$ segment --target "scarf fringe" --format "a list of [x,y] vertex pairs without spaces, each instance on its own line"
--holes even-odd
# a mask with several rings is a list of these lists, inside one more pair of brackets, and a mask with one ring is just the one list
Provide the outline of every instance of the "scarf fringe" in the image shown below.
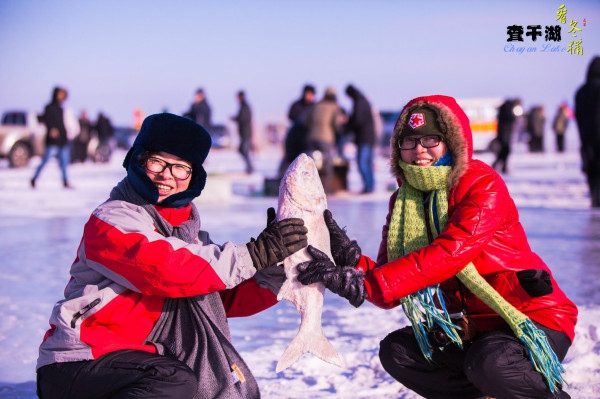
[[[461,328],[452,322],[446,309],[442,294],[439,285],[421,290],[401,300],[402,307],[407,317],[410,321],[418,343],[423,355],[430,361],[432,357],[433,346],[429,340],[428,333],[435,329],[441,329],[450,340],[462,349],[462,341],[458,333]],[[434,297],[439,298],[441,309],[436,308]]]
[[473,293],[503,318],[510,327],[518,339],[523,343],[536,370],[543,375],[551,392],[554,392],[559,385],[566,382],[563,377],[564,369],[548,342],[545,333],[536,327],[528,317],[515,308],[496,292],[478,272],[472,262],[456,275],[462,283]]
[[559,386],[563,384],[568,385],[562,375],[565,371],[563,366],[550,346],[547,340],[545,333],[534,325],[532,321],[528,319],[523,323],[518,326],[522,335],[517,337],[524,344],[527,349],[530,358],[536,370],[544,376],[551,392],[554,393]]

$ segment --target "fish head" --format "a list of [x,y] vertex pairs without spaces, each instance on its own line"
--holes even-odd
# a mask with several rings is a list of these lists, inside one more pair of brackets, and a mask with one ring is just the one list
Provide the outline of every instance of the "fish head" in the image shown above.
[[281,204],[284,200],[292,202],[296,206],[304,210],[314,211],[322,211],[327,208],[326,197],[316,166],[313,159],[304,153],[301,154],[291,163],[281,181],[279,191],[279,203]]

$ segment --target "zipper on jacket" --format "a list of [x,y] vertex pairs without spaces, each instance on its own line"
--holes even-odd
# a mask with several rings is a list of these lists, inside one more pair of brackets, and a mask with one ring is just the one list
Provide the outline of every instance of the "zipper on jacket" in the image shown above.
[[90,310],[101,302],[100,298],[96,298],[96,299],[84,307],[79,311],[73,314],[73,317],[71,321],[71,328],[75,328],[77,320],[87,313]]

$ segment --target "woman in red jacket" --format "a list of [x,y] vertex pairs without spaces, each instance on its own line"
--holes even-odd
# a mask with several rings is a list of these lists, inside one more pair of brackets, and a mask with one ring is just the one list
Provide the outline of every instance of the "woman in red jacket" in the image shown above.
[[86,224],[63,298],[55,305],[50,318],[50,327],[40,347],[37,367],[38,396],[43,399],[68,398],[86,399],[99,398],[259,398],[258,385],[241,356],[232,345],[226,317],[252,315],[275,304],[277,292],[285,278],[280,267],[271,267],[306,245],[306,228],[301,218],[274,222],[275,212],[270,209],[267,226],[259,236],[246,244],[214,243],[207,232],[200,229],[200,216],[192,200],[200,194],[205,185],[207,174],[202,166],[211,146],[210,134],[203,128],[189,119],[166,113],[147,117],[124,163],[128,175],[110,192],[110,199],[96,208]]
[[404,108],[395,126],[392,141],[391,169],[401,187],[392,195],[376,263],[362,255],[356,241],[350,241],[327,210],[324,215],[330,231],[334,264],[318,250],[308,246],[315,260],[300,265],[298,280],[305,284],[320,282],[358,307],[364,298],[382,308],[392,308],[401,304],[412,325],[390,333],[381,343],[379,354],[383,367],[397,380],[426,398],[477,398],[488,395],[497,398],[569,398],[562,388],[561,379],[552,381],[532,363],[531,347],[516,337],[514,321],[496,311],[493,302],[473,288],[463,274],[471,266],[487,292],[498,298],[515,314],[519,314],[536,332],[543,331],[549,345],[542,353],[542,359],[554,359],[554,365],[558,370],[574,338],[577,309],[559,287],[546,264],[530,248],[515,205],[502,178],[488,165],[472,158],[472,136],[467,116],[452,97],[434,95],[411,100]]

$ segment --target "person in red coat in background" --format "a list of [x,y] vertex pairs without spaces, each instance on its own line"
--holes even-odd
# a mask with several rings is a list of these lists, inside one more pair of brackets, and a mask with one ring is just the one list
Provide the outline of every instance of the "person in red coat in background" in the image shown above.
[[[324,216],[330,231],[333,262],[312,246],[307,247],[314,259],[299,265],[298,280],[305,284],[321,282],[330,290],[346,298],[356,307],[365,299],[382,308],[393,308],[401,304],[412,325],[390,333],[381,341],[379,355],[383,368],[399,382],[426,398],[478,398],[488,396],[499,398],[570,398],[562,389],[560,365],[573,341],[578,311],[558,285],[544,261],[531,250],[516,207],[501,176],[490,166],[473,158],[472,135],[466,115],[453,98],[439,95],[414,98],[405,106],[395,126],[392,141],[391,169],[398,181],[399,189],[392,194],[376,263],[362,253],[357,243],[349,239],[326,209]],[[538,353],[516,333],[514,328],[527,325],[542,338]],[[497,298],[524,320],[518,323],[496,308],[494,302],[472,285],[472,281],[482,282],[483,292]],[[538,354],[544,362],[552,358],[551,373],[539,371],[532,361]]]
[[307,245],[306,229],[302,219],[297,218],[275,221],[275,209],[269,208],[267,227],[254,239],[245,244],[213,243],[208,232],[200,229],[200,215],[192,200],[200,195],[205,186],[207,174],[202,165],[211,147],[211,137],[204,128],[190,119],[166,113],[147,116],[123,164],[127,171],[126,177],[114,187],[108,200],[95,209],[84,228],[82,239],[70,271],[71,278],[64,291],[64,298],[55,305],[50,318],[50,327],[40,346],[37,367],[38,394],[40,398],[145,398],[260,398],[258,385],[244,361],[232,344],[227,318],[252,315],[277,303],[276,295],[285,278],[282,267],[271,267]]

